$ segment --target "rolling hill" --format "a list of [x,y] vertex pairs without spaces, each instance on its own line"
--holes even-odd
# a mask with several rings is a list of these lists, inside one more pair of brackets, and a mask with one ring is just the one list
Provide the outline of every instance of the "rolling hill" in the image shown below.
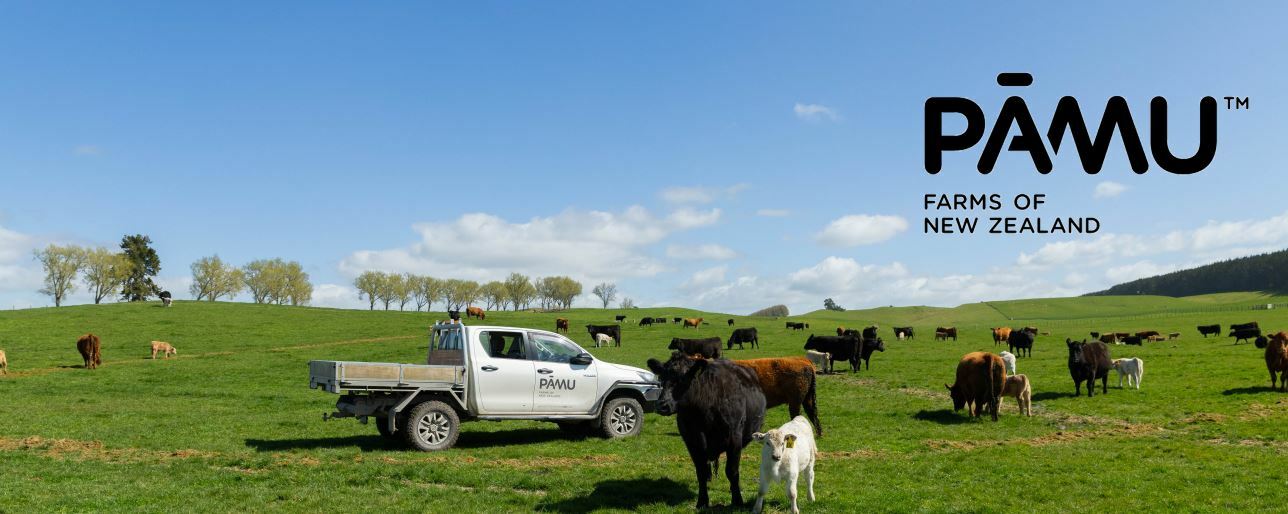
[[1086,296],[1129,295],[1144,295],[1185,296],[1244,291],[1288,292],[1288,259],[1288,249],[1269,253],[1227,260],[1198,267],[1140,279],[1116,285],[1105,290],[1091,293]]

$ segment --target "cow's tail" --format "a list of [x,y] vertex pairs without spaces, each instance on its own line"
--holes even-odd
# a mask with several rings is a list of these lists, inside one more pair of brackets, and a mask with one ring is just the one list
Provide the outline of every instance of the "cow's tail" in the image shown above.
[[805,410],[809,418],[813,425],[815,433],[818,437],[822,437],[823,433],[818,415],[818,409],[816,397],[816,384],[817,378],[816,374],[811,365],[811,370],[806,370],[805,374],[808,382],[808,386],[805,398],[804,405]]

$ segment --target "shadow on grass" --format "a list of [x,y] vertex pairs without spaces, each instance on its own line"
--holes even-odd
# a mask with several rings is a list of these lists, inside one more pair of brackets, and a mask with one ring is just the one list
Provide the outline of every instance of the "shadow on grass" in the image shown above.
[[[276,452],[294,450],[304,450],[338,448],[356,448],[362,451],[388,450],[406,448],[401,438],[387,439],[375,434],[338,437],[306,439],[302,438],[286,439],[246,439],[244,444],[261,452]],[[567,433],[553,427],[549,429],[526,429],[480,432],[462,431],[454,448],[472,449],[544,443],[555,441],[571,441],[585,439],[590,435]]]
[[912,418],[922,421],[928,421],[946,425],[951,425],[969,423],[971,419],[968,414],[959,413],[949,409],[931,410],[921,410],[914,414]]
[[[1045,392],[1036,393],[1031,396],[1031,401],[1043,401],[1064,398],[1074,398],[1078,396],[1074,393],[1065,392],[1043,391]],[[1084,389],[1083,395],[1086,394]]]
[[640,478],[609,480],[597,483],[592,491],[584,496],[543,503],[535,508],[539,511],[572,512],[585,512],[603,510],[638,510],[641,506],[661,503],[670,507],[676,507],[694,502],[696,497],[687,485],[668,478]]
[[1225,390],[1222,394],[1227,396],[1245,394],[1255,394],[1275,392],[1282,392],[1276,389],[1266,386],[1257,386],[1253,387],[1246,387],[1229,389]]
[[403,447],[398,442],[387,440],[377,435],[361,435],[355,436],[307,439],[246,439],[244,444],[260,452],[277,452],[293,450],[305,450],[339,448],[356,448],[362,451],[388,450]]

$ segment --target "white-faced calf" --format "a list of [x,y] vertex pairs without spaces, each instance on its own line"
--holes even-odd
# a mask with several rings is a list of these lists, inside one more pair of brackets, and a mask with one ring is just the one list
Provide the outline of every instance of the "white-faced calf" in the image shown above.
[[802,416],[797,416],[790,421],[777,429],[763,433],[757,432],[752,435],[753,439],[762,443],[759,493],[753,508],[753,514],[762,512],[765,497],[771,484],[784,481],[792,513],[799,513],[797,498],[797,480],[803,473],[807,486],[808,497],[810,501],[815,501],[814,484],[814,469],[817,453],[813,430],[808,420]]

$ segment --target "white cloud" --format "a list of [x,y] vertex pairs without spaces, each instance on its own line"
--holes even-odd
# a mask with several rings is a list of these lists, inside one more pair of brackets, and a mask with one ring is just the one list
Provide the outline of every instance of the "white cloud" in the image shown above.
[[1128,187],[1120,183],[1109,181],[1102,181],[1095,186],[1093,197],[1097,199],[1117,197],[1127,190]]
[[741,183],[732,186],[721,188],[698,186],[670,187],[661,191],[660,195],[665,201],[675,204],[706,204],[721,199],[730,198],[747,189],[749,185]]
[[831,222],[824,230],[816,235],[816,239],[819,243],[830,246],[850,247],[877,243],[888,240],[908,228],[908,223],[903,217],[886,215],[847,215]]
[[711,287],[723,282],[727,272],[727,266],[717,266],[695,272],[686,282],[681,285],[681,289],[690,289]]
[[344,308],[367,308],[368,304],[358,298],[357,290],[347,285],[324,283],[315,285],[310,305],[321,307]]
[[732,249],[716,244],[694,245],[696,246],[678,245],[669,245],[666,250],[666,255],[671,258],[689,260],[727,260],[737,257],[737,253]]
[[786,209],[760,209],[756,211],[756,215],[763,217],[785,217],[790,215],[790,211]]
[[833,109],[827,106],[820,104],[805,104],[797,102],[794,106],[793,110],[796,117],[803,120],[810,121],[838,121],[840,118],[839,114]]
[[75,155],[86,156],[96,156],[102,154],[102,149],[96,145],[81,145],[74,147],[73,152]]
[[41,242],[38,238],[0,227],[0,291],[7,292],[33,292],[43,287],[43,274],[33,257],[33,251],[42,246]]
[[382,250],[366,250],[355,252],[340,262],[340,270],[352,277],[366,270],[419,273],[433,276],[481,280],[498,280],[511,272],[521,272],[531,276],[570,275],[586,283],[656,275],[665,270],[663,264],[645,255],[642,249],[658,242],[673,233],[715,223],[720,217],[720,209],[700,210],[681,208],[661,220],[639,205],[620,212],[568,210],[554,216],[533,218],[525,222],[511,222],[490,214],[480,213],[466,214],[453,221],[416,223],[413,227],[420,236],[420,241],[407,247]]
[[1114,284],[1126,282],[1142,278],[1154,276],[1171,272],[1179,269],[1179,266],[1173,265],[1161,265],[1145,260],[1109,268],[1105,271],[1105,277]]

